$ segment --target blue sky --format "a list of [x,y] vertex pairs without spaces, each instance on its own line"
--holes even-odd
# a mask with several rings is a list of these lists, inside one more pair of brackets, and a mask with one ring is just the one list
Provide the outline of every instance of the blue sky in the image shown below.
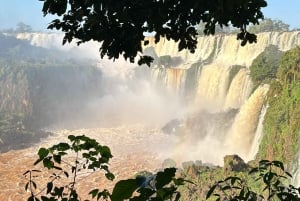
[[[38,31],[41,30],[45,31],[48,23],[51,21],[51,17],[43,17],[42,12],[41,13],[43,2],[36,0],[0,0],[0,29],[15,28],[16,24],[20,22],[30,25],[33,29]],[[274,19],[280,19],[286,23],[290,24],[291,28],[300,27],[300,0],[267,0],[268,4],[268,8],[262,9],[266,17]]]

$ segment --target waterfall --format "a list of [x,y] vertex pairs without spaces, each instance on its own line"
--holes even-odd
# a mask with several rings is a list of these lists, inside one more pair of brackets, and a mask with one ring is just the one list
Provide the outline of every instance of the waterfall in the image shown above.
[[170,41],[166,39],[161,39],[159,43],[155,44],[153,38],[150,38],[150,45],[155,47],[155,51],[158,56],[171,55],[175,57],[181,57],[183,60],[182,64],[178,67],[183,68],[188,68],[194,63],[201,61],[213,61],[213,63],[219,63],[223,66],[240,65],[249,67],[254,59],[264,50],[267,46],[272,45],[278,46],[279,50],[286,51],[300,44],[300,31],[295,31],[293,32],[268,32],[262,33],[257,35],[257,43],[249,44],[245,46],[241,46],[235,35],[222,35],[199,37],[198,40],[196,52],[192,54],[187,50],[183,50],[178,53],[178,47],[176,42]]
[[177,92],[178,95],[182,95],[182,93],[184,89],[185,74],[185,70],[184,69],[172,68],[157,68],[153,70],[152,71],[152,76],[155,83],[156,81],[157,87],[165,86],[166,89],[170,92]]
[[248,155],[251,149],[251,145],[252,145],[255,133],[259,120],[259,118],[262,108],[268,89],[268,85],[259,86],[240,109],[240,111],[236,117],[235,121],[234,121],[231,129],[229,135],[226,140],[226,143],[233,153],[238,153],[246,160],[251,160]]
[[259,145],[261,141],[263,134],[263,126],[264,118],[266,114],[267,110],[267,106],[263,106],[262,110],[261,111],[261,115],[260,113],[258,124],[253,141],[251,147],[250,151],[248,155],[248,158],[251,159],[255,158],[255,156],[258,152],[259,148]]
[[[225,154],[238,153],[247,160],[251,160],[255,155],[262,132],[262,122],[267,108],[263,106],[268,89],[267,85],[259,86],[254,92],[252,82],[249,73],[249,67],[254,59],[270,45],[276,45],[281,51],[286,51],[300,44],[300,31],[292,32],[265,32],[257,35],[257,43],[241,46],[235,35],[222,35],[199,37],[196,52],[192,54],[185,50],[179,52],[177,43],[162,38],[159,43],[155,44],[154,39],[149,37],[149,43],[158,59],[167,56],[172,61],[179,61],[174,65],[160,67],[155,65],[147,74],[152,79],[145,79],[148,83],[144,83],[148,90],[147,97],[141,99],[153,103],[149,100],[163,100],[159,107],[150,107],[154,112],[155,108],[159,108],[159,112],[153,113],[156,117],[165,111],[171,103],[177,102],[173,97],[177,96],[181,105],[175,104],[170,110],[186,110],[183,115],[184,121],[183,131],[179,145],[182,149],[191,148],[190,154],[198,158],[203,156],[206,160],[219,163]],[[24,33],[16,36],[20,39],[28,40],[34,45],[45,47],[61,47],[61,34]],[[84,44],[79,48],[83,55],[87,54],[94,57],[98,57],[98,44],[92,42]],[[135,94],[138,87],[133,91],[127,92],[134,84],[127,85],[124,80],[122,87],[124,95]],[[77,46],[72,43],[64,49],[71,50]],[[232,70],[237,65],[241,67],[234,75]],[[144,118],[145,110],[137,109],[141,112],[140,119]],[[126,79],[136,83],[133,79],[125,76]],[[125,120],[128,114],[133,112],[127,112],[124,116]],[[126,100],[120,102],[125,106]],[[105,69],[114,68],[108,65]],[[128,102],[131,106],[137,103]],[[206,153],[200,156],[200,152]],[[169,117],[174,114],[170,112]],[[179,148],[176,152],[180,152]]]
[[[191,155],[197,155],[206,158],[211,158],[215,162],[220,160],[220,155],[235,153],[239,154],[246,160],[250,160],[254,159],[262,133],[262,129],[263,121],[267,108],[263,106],[268,89],[267,85],[259,86],[253,93],[253,85],[249,73],[249,67],[254,59],[269,45],[276,45],[281,51],[286,51],[300,44],[300,32],[269,32],[258,34],[258,42],[255,44],[250,44],[242,47],[235,36],[225,36],[221,35],[215,36],[201,37],[198,39],[197,50],[193,55],[185,50],[178,52],[176,43],[162,39],[160,43],[156,44],[150,39],[150,43],[153,47],[158,58],[163,56],[180,57],[182,61],[176,68],[184,69],[186,72],[181,74],[185,76],[173,76],[165,69],[162,71],[155,69],[155,80],[162,79],[161,84],[170,90],[184,90],[193,93],[184,95],[190,98],[188,108],[190,118],[187,122],[192,122],[192,129],[186,127],[183,137],[179,145],[182,149],[194,147]],[[204,144],[210,143],[218,148],[219,155],[215,153],[211,156],[211,152]],[[232,121],[228,121],[228,112],[233,108],[238,110]],[[239,65],[240,69],[233,76],[231,71],[234,65]],[[209,121],[208,118],[214,118],[215,115],[222,116],[221,121]],[[219,124],[230,124],[230,129],[225,130]],[[197,65],[197,73],[193,69],[194,74],[187,72]],[[174,86],[170,88],[170,76],[178,81],[171,80]],[[199,150],[206,152],[207,157],[200,154]],[[215,128],[208,129],[208,125]],[[226,142],[219,142],[221,138]],[[195,88],[194,90],[187,88],[189,87]],[[191,84],[192,79],[195,83]]]
[[229,68],[216,64],[211,64],[213,65],[208,65],[203,68],[201,72],[201,76],[199,78],[197,91],[196,93],[195,104],[202,108],[205,104],[206,109],[210,108],[210,110],[221,110],[219,109],[223,107],[224,100],[226,96],[227,92],[228,81],[229,75]]
[[226,96],[225,103],[225,108],[239,108],[242,106],[249,96],[251,92],[252,88],[252,82],[249,75],[248,70],[244,68],[240,69],[236,76],[233,79],[229,87],[229,89]]
[[296,155],[296,159],[293,163],[292,167],[292,171],[291,172],[293,176],[291,181],[292,182],[290,183],[296,187],[300,187],[300,146],[299,149]]

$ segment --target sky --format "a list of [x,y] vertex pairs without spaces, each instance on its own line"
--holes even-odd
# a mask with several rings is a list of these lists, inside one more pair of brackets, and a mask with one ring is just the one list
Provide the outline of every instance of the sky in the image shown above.
[[[18,23],[21,22],[31,26],[35,31],[46,31],[47,24],[51,21],[52,17],[44,17],[41,11],[42,9],[43,2],[38,0],[0,0],[0,29],[15,28]],[[290,25],[290,28],[295,28],[300,27],[300,0],[267,0],[268,6],[262,10],[266,18],[277,19],[281,20],[286,23]]]

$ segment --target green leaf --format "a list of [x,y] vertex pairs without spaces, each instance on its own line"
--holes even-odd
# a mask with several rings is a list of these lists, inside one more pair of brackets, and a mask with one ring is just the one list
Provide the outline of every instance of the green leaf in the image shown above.
[[29,201],[35,201],[35,197],[33,195],[31,196],[26,200]]
[[175,177],[176,169],[177,168],[167,168],[162,172],[158,172],[156,176],[156,182],[155,186],[158,190],[159,189],[168,184],[172,181],[173,177]]
[[46,194],[50,193],[52,191],[53,187],[53,182],[48,182],[47,185],[47,189]]
[[50,158],[44,158],[43,163],[44,167],[49,168],[47,169],[51,169],[54,165],[53,160],[52,162]]
[[183,185],[184,185],[185,180],[182,178],[175,179],[175,177],[173,180],[174,184],[178,186]]
[[104,189],[103,191],[98,193],[97,197],[97,201],[98,201],[102,196],[103,200],[108,200],[108,199],[110,196],[110,194],[108,190]]
[[222,187],[221,190],[224,191],[231,189],[231,187],[226,185],[227,186]]
[[35,190],[37,187],[36,183],[33,181],[31,181],[31,182],[33,186]]
[[255,173],[259,171],[259,168],[255,167],[257,168],[252,168],[249,172],[249,174],[251,174]]
[[35,165],[36,165],[42,161],[44,159],[39,159],[35,161],[34,164]]
[[30,182],[26,183],[25,187],[25,191],[29,190],[28,189],[29,183]]
[[141,188],[136,192],[141,193],[139,194],[143,197],[151,197],[156,191],[154,189],[148,188]]
[[45,196],[41,196],[42,201],[53,201],[53,198],[52,200],[49,198]]
[[284,166],[282,162],[280,161],[273,161],[272,164],[277,167],[279,167],[283,172],[284,170]]
[[111,158],[112,156],[110,149],[108,146],[103,146],[101,149],[100,153],[102,157]]
[[127,199],[129,199],[132,195],[135,190],[139,187],[137,183],[136,179],[130,179],[126,180],[122,180],[116,183],[116,185],[115,185],[111,196],[111,200],[114,201],[121,201]]
[[285,175],[286,174],[290,177],[292,178],[293,177],[289,172],[285,171]]
[[207,193],[206,198],[207,199],[210,197],[216,188],[217,186],[217,184],[216,184],[212,186]]
[[24,176],[30,172],[30,170],[27,170],[27,171],[23,173]]
[[92,195],[92,198],[95,198],[97,195],[99,191],[99,189],[95,189],[91,191],[88,193]]
[[176,192],[176,188],[173,186],[169,187],[167,187],[159,189],[157,189],[157,193],[156,191],[157,197],[158,197],[162,199],[162,200],[166,200],[171,198],[174,193]]
[[138,65],[146,64],[149,68],[150,66],[153,61],[155,59],[149,56],[141,56],[139,60],[138,61]]
[[182,195],[178,192],[177,191],[174,201],[179,201],[179,200],[181,196]]
[[64,175],[68,178],[69,176],[68,172],[64,171]]
[[259,162],[259,166],[267,166],[272,163],[268,160],[262,160],[260,161]]
[[57,148],[58,151],[63,151],[61,152],[66,151],[70,149],[70,145],[67,143],[59,143],[56,148]]
[[40,148],[38,152],[39,157],[40,159],[44,159],[49,153],[49,150],[45,148]]
[[69,135],[68,138],[71,142],[75,140],[77,138],[73,135]]
[[106,178],[112,181],[115,177],[113,173],[109,172],[105,174]]
[[60,164],[61,162],[61,155],[53,155],[53,157],[54,161]]

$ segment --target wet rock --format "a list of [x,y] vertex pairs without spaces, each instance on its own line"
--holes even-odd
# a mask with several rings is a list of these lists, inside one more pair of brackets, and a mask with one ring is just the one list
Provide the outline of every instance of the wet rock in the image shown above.
[[224,157],[224,171],[234,171],[238,172],[245,171],[247,170],[249,166],[245,163],[243,159],[237,155],[228,155]]
[[172,120],[165,125],[161,130],[165,133],[168,134],[172,134],[176,135],[180,133],[181,127],[183,126],[182,124],[182,120],[176,119],[174,119]]

